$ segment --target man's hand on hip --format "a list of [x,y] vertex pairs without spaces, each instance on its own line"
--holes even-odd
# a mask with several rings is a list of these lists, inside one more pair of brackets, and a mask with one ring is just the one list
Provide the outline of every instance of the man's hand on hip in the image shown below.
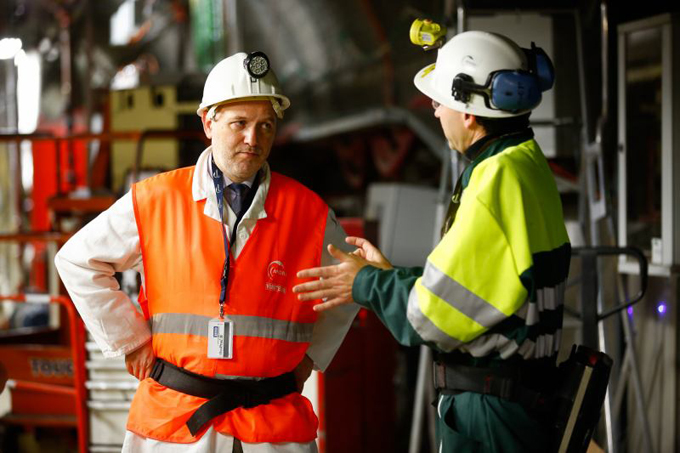
[[127,371],[141,381],[150,375],[155,361],[155,357],[153,351],[151,340],[144,345],[126,355],[125,359]]
[[296,381],[298,392],[302,392],[304,384],[311,374],[313,367],[313,360],[306,355],[303,358],[293,371]]

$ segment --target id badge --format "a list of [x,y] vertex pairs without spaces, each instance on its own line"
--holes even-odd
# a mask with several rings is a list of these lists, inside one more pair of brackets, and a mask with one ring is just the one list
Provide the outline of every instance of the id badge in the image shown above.
[[232,359],[233,355],[233,322],[226,318],[221,320],[218,318],[214,318],[209,321],[208,330],[208,358],[219,359]]

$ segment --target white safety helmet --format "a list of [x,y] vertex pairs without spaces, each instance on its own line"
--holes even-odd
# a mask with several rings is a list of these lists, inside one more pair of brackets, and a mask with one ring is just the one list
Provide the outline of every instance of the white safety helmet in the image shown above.
[[436,63],[423,68],[414,78],[414,83],[419,90],[437,102],[451,109],[483,117],[499,118],[519,116],[530,111],[540,103],[542,91],[552,88],[554,73],[550,60],[544,52],[532,45],[532,49],[523,49],[506,37],[493,33],[478,31],[469,31],[458,34],[448,41],[438,52]]
[[208,110],[210,118],[214,119],[215,108],[222,104],[238,100],[248,100],[269,99],[279,119],[283,117],[283,111],[290,106],[290,99],[283,94],[275,74],[269,66],[269,60],[263,52],[253,52],[249,54],[239,52],[219,62],[209,73],[205,83],[202,100],[197,110],[197,114],[201,116],[204,111]]

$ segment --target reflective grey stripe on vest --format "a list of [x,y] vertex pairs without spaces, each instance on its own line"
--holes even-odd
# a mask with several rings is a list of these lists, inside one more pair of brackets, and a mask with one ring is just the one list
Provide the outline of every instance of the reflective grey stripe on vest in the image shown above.
[[[300,323],[255,316],[231,315],[228,318],[234,322],[234,335],[264,338],[293,342],[311,342],[314,323]],[[165,333],[170,334],[183,334],[207,337],[209,317],[189,314],[167,313],[153,315],[150,327],[153,334]]]

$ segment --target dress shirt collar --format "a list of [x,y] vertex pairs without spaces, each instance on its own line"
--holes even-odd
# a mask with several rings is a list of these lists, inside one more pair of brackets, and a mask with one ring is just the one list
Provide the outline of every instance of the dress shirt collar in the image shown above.
[[[220,217],[215,196],[214,184],[209,171],[212,160],[212,149],[210,145],[199,157],[195,167],[192,183],[192,196],[194,201],[198,201],[206,199],[204,214],[219,221]],[[267,217],[264,207],[266,196],[268,192],[271,179],[271,171],[266,161],[258,173],[261,179],[255,196],[248,212],[244,219],[252,218],[261,219]]]

